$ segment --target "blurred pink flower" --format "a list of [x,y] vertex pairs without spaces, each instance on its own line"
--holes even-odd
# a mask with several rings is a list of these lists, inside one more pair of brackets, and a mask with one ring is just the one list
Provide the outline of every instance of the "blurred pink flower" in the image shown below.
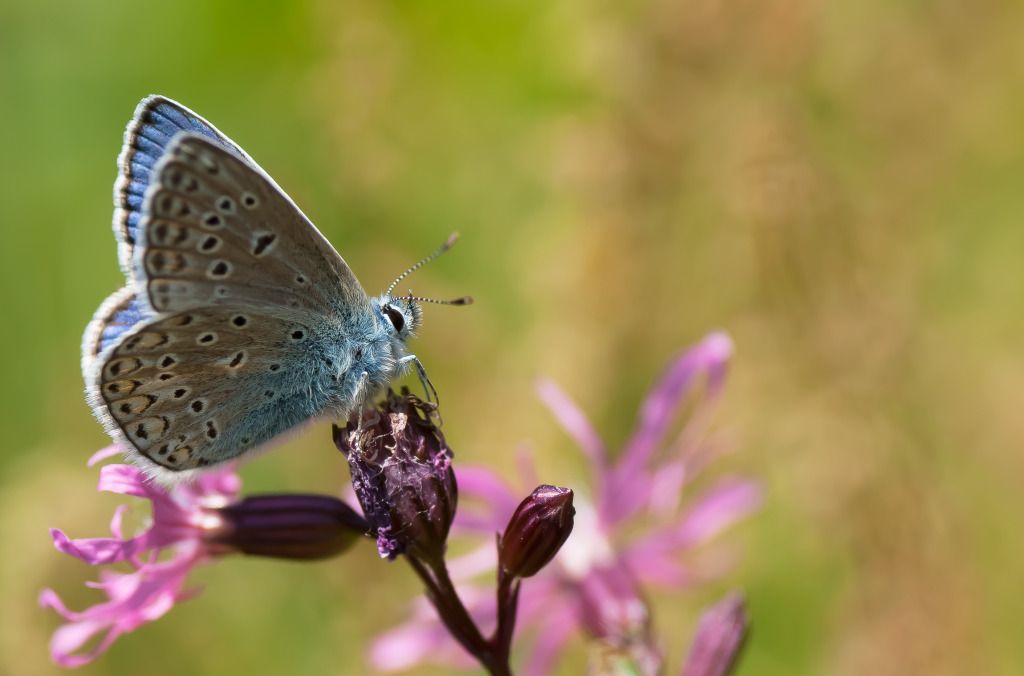
[[[518,631],[535,636],[523,674],[548,674],[568,641],[580,633],[610,649],[628,654],[643,672],[658,670],[661,659],[650,632],[650,618],[642,590],[643,584],[673,589],[701,582],[705,577],[689,569],[681,559],[688,552],[760,507],[762,491],[755,482],[737,478],[722,479],[682,509],[682,490],[723,448],[705,439],[707,421],[721,392],[733,346],[729,336],[715,332],[672,361],[641,407],[636,428],[619,457],[613,458],[589,420],[559,387],[546,379],[538,385],[539,395],[586,456],[592,472],[591,495],[575,484],[576,528],[552,564],[522,585]],[[449,565],[463,598],[493,602],[470,579],[495,568],[494,534],[504,528],[522,493],[487,469],[463,466],[455,470],[461,495],[478,499],[474,505],[463,504],[456,517],[453,531],[485,536],[484,545]],[[380,670],[398,670],[423,661],[445,662],[459,650],[447,640],[434,615],[420,611],[409,621],[378,637],[371,647],[369,660]],[[696,388],[703,376],[707,387],[676,439],[666,443],[687,394]],[[528,460],[520,467],[525,486],[538,483]],[[474,616],[494,616],[484,606],[469,604]]]
[[[178,602],[193,596],[198,590],[184,590],[185,579],[191,570],[225,548],[208,540],[208,534],[221,529],[222,519],[214,510],[234,501],[241,484],[232,467],[208,472],[191,484],[177,486],[169,490],[149,481],[140,470],[132,466],[115,464],[101,467],[98,490],[145,498],[152,503],[152,525],[135,537],[124,537],[121,526],[125,506],[116,509],[111,525],[112,538],[69,539],[61,530],[51,529],[51,535],[57,549],[93,565],[126,562],[135,570],[127,573],[101,571],[100,582],[86,584],[104,592],[109,599],[80,612],[69,611],[54,591],[47,589],[40,594],[40,605],[53,609],[69,622],[54,632],[50,646],[52,659],[63,667],[76,667],[86,664],[108,649],[118,637],[162,616]],[[112,445],[90,458],[90,465],[118,453],[119,449]],[[75,653],[97,634],[103,634],[95,647],[83,654]],[[160,556],[170,550],[170,556]]]

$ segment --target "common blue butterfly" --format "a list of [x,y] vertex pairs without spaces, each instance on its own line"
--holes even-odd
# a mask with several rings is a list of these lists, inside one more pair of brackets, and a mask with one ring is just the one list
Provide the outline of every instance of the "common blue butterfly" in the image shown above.
[[389,293],[405,275],[450,247],[455,238],[403,274],[381,295],[370,299],[345,261],[276,183],[243,150],[203,118],[161,95],[142,99],[126,129],[114,191],[114,230],[127,283],[101,305],[84,334],[82,364],[88,401],[98,419],[134,462],[160,481],[183,479],[208,466],[232,460],[312,417],[346,415],[414,364],[423,369],[405,345],[421,322],[420,301],[467,305],[469,298],[441,301]]

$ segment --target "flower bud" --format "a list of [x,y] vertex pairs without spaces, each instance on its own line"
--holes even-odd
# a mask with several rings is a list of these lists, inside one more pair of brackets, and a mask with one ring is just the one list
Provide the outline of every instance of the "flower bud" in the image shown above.
[[726,676],[731,673],[743,644],[747,629],[747,621],[743,597],[737,593],[733,593],[704,612],[699,622],[697,630],[682,672],[682,676]]
[[334,442],[347,457],[354,489],[373,534],[377,537],[378,550],[382,558],[393,559],[404,553],[429,561],[438,561],[443,557],[448,533],[456,511],[457,487],[451,463],[452,454],[432,417],[435,408],[403,390],[401,397],[391,390],[377,408],[363,411],[362,420],[352,419],[344,429],[334,426]]
[[339,554],[368,531],[365,520],[347,504],[331,496],[300,494],[253,495],[221,508],[207,510],[213,526],[205,532],[204,539],[212,548],[223,547],[227,551],[235,551],[253,555],[302,560],[324,558]]
[[541,485],[517,507],[501,537],[499,562],[504,571],[514,577],[524,578],[533,576],[552,560],[570,535],[575,513],[572,490],[548,485]]

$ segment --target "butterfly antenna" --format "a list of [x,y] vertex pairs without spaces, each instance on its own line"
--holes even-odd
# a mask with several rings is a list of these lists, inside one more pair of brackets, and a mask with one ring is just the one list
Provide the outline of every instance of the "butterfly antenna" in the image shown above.
[[[385,291],[385,295],[389,295],[398,283],[413,272],[441,255],[447,251],[454,245],[458,238],[458,233],[456,232],[451,234],[445,243],[435,251],[414,264],[398,276]],[[468,304],[466,303],[450,303],[453,304]],[[427,301],[430,302],[440,302],[438,301]]]
[[410,294],[404,297],[409,300],[444,305],[462,306],[474,304],[473,298],[470,296],[464,296],[452,299],[442,300],[419,296],[414,296],[410,291]]

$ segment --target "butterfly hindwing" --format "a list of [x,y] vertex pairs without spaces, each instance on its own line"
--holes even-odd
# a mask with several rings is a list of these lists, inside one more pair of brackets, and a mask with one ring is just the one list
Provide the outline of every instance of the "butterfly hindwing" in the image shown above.
[[93,405],[102,408],[108,428],[155,465],[178,472],[226,461],[266,441],[321,411],[327,395],[310,388],[323,364],[314,359],[323,326],[298,313],[290,317],[259,314],[248,308],[219,307],[190,310],[139,324],[121,336],[119,342],[104,352],[94,374],[95,390],[90,393]]
[[346,263],[298,209],[263,173],[207,138],[191,134],[179,134],[167,147],[164,155],[154,168],[152,180],[146,195],[133,262],[133,277],[144,289],[154,312],[175,312],[192,308],[221,305],[250,305],[300,309],[331,316],[342,308],[365,307],[369,300]]
[[95,361],[102,352],[117,342],[118,338],[138,323],[151,317],[145,305],[139,301],[134,290],[130,287],[124,287],[111,295],[103,302],[86,329],[83,337],[82,350],[82,370],[84,375],[88,379]]

